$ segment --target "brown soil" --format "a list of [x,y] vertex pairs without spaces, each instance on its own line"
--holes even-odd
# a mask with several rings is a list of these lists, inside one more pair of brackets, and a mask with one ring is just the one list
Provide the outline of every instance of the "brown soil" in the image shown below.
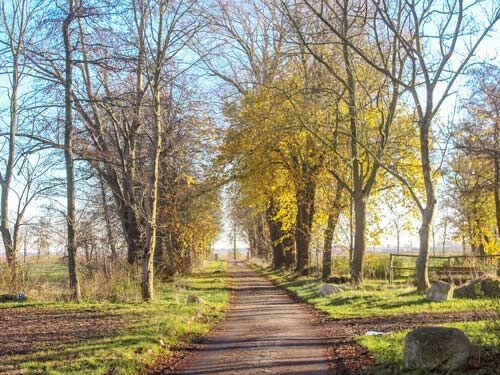
[[73,346],[77,346],[84,341],[113,335],[120,322],[119,317],[104,314],[94,310],[74,309],[57,309],[29,307],[21,308],[0,308],[0,374],[10,368],[16,367],[14,361],[8,357],[18,355],[27,355],[50,350],[52,351]]
[[[466,312],[454,313],[428,313],[388,316],[379,316],[367,318],[340,319],[336,320],[327,317],[323,319],[323,323],[330,339],[329,343],[331,356],[333,360],[332,364],[333,374],[368,374],[371,372],[366,369],[374,365],[374,362],[367,351],[354,340],[354,337],[366,334],[367,331],[371,330],[383,332],[390,332],[415,328],[428,325],[432,325],[452,322],[473,321],[484,320],[491,316],[486,313],[470,312]],[[498,365],[498,360],[488,356],[479,363],[475,360],[470,362],[470,369],[484,368]],[[474,370],[471,374],[476,374]]]

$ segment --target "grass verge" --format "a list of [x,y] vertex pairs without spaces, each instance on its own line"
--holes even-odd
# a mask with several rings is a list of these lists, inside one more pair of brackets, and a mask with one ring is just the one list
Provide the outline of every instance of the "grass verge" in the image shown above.
[[362,287],[354,288],[349,285],[340,285],[344,292],[324,297],[318,296],[318,290],[322,282],[319,278],[300,276],[286,272],[270,270],[255,264],[250,265],[270,278],[280,286],[288,290],[303,300],[309,303],[319,310],[324,311],[334,318],[360,318],[378,316],[385,316],[405,314],[451,312],[466,311],[483,308],[485,304],[491,303],[491,299],[480,298],[472,300],[468,299],[456,299],[440,302],[431,302],[426,300],[422,294],[415,292],[414,288],[398,286],[391,287],[382,281],[367,281]]

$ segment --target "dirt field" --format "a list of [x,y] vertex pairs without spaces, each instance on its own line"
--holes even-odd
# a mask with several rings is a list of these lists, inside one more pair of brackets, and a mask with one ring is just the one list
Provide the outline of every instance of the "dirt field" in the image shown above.
[[0,373],[16,370],[16,360],[10,357],[18,355],[24,355],[37,354],[37,360],[43,360],[43,353],[47,351],[53,352],[63,348],[76,347],[87,341],[102,337],[113,336],[117,328],[123,322],[119,316],[107,315],[94,310],[58,309],[27,307],[21,308],[6,308],[0,309]]

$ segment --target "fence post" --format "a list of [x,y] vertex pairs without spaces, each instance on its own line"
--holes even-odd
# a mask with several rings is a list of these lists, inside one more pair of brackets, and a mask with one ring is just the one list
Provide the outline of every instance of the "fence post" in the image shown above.
[[390,253],[390,258],[389,281],[389,285],[392,285],[393,283],[393,255],[394,254]]

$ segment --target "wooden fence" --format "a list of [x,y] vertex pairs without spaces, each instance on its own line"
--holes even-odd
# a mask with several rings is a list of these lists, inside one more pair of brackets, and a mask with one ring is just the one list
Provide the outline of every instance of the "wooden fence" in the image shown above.
[[[449,256],[429,256],[429,265],[428,270],[434,272],[440,276],[445,276],[452,280],[454,276],[466,276],[477,277],[483,275],[485,266],[496,268],[497,274],[500,274],[500,255],[486,255],[482,256],[460,255],[453,255]],[[415,263],[414,261],[412,266],[394,264],[397,258],[413,258],[415,259],[419,256],[415,254],[402,254],[390,253],[389,276],[389,284],[393,284],[394,280],[394,270],[409,271],[416,271]],[[438,261],[436,265],[431,265],[434,260]]]

